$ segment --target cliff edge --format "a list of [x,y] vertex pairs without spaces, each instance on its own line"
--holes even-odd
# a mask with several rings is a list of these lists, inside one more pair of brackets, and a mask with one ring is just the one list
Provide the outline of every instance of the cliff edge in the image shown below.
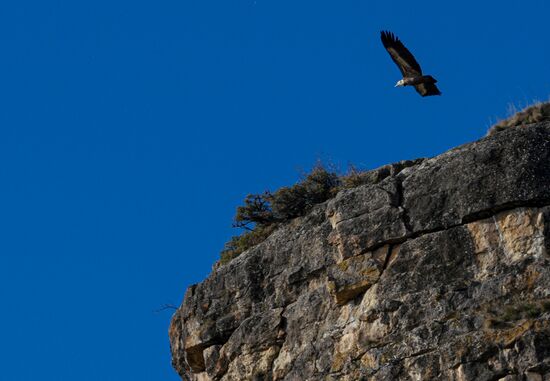
[[434,158],[381,167],[374,183],[339,192],[335,198],[317,206],[307,215],[282,226],[261,243],[211,273],[202,283],[189,287],[181,307],[174,313],[169,331],[173,365],[183,380],[474,380],[479,381],[550,380],[550,122],[504,130],[473,143],[460,146]]

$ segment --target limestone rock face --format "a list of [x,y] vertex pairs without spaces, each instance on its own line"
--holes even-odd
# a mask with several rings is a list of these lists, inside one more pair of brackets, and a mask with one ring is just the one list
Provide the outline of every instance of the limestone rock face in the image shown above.
[[503,131],[478,141],[454,149],[436,157],[384,168],[393,169],[373,183],[339,193],[335,198],[317,206],[307,215],[279,228],[264,242],[215,270],[205,281],[188,289],[182,305],[173,316],[169,332],[173,365],[183,380],[436,380],[477,381],[550,380],[550,123]]

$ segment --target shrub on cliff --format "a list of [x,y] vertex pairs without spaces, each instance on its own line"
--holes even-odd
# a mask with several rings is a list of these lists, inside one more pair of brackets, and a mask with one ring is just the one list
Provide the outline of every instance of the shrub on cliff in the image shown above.
[[490,128],[487,134],[488,136],[508,128],[521,126],[544,121],[550,121],[550,102],[541,103],[539,102],[520,111],[508,118],[497,123]]
[[246,250],[264,241],[276,228],[276,224],[272,224],[266,226],[258,225],[252,230],[246,231],[238,236],[233,236],[226,244],[220,255],[220,264],[226,264]]
[[336,173],[327,171],[323,166],[318,165],[300,182],[290,187],[284,187],[276,191],[272,197],[272,208],[274,216],[281,221],[287,221],[305,214],[315,205],[323,202],[335,195],[340,184],[340,179]]
[[378,174],[371,171],[363,171],[358,169],[354,166],[350,166],[347,174],[343,175],[340,179],[341,187],[347,189],[354,188],[366,184],[371,184],[377,181],[376,177],[374,177]]
[[318,164],[304,179],[293,186],[282,188],[273,193],[267,192],[260,194],[248,194],[244,201],[244,205],[238,207],[234,219],[233,227],[246,229],[241,235],[232,237],[221,253],[221,264],[226,263],[248,249],[264,241],[276,228],[279,223],[283,223],[305,214],[315,205],[323,202],[335,195],[340,184],[340,179],[336,173],[330,172]]
[[275,222],[275,218],[271,209],[270,202],[273,196],[267,191],[262,194],[250,194],[246,196],[243,206],[238,206],[234,220],[233,227],[244,228],[247,230],[252,230],[250,225],[269,225]]

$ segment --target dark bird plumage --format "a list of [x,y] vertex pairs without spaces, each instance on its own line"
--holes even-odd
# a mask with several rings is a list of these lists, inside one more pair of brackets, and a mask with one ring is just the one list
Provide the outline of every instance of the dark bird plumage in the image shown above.
[[397,82],[396,86],[414,86],[416,90],[421,96],[440,95],[441,93],[435,84],[438,81],[430,75],[423,75],[421,68],[413,55],[393,33],[386,31],[381,31],[381,41],[387,51],[400,70],[403,76],[403,79]]

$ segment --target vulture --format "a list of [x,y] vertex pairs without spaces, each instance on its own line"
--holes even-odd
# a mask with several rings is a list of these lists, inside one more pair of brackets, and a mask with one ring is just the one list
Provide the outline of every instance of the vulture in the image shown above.
[[392,59],[401,71],[403,78],[396,83],[395,87],[406,86],[414,86],[415,90],[422,96],[442,95],[441,93],[435,84],[438,81],[430,75],[423,75],[421,68],[415,58],[397,37],[392,33],[388,31],[381,31],[381,40],[383,45],[390,55]]

